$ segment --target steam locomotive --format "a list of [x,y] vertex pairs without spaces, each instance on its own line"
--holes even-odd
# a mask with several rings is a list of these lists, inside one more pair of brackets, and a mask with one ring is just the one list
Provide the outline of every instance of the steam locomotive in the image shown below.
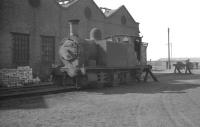
[[60,72],[65,73],[67,78],[64,83],[72,82],[81,87],[87,86],[89,84],[101,84],[110,86],[115,85],[122,83],[131,82],[137,80],[139,80],[142,73],[147,63],[146,60],[146,49],[148,44],[141,41],[141,37],[137,36],[123,35],[117,35],[108,37],[104,39],[98,39],[94,36],[89,39],[83,39],[78,37],[76,29],[75,29],[78,24],[79,20],[69,20],[70,28],[70,37],[63,39],[59,48],[59,53],[60,59],[65,66],[59,67]]

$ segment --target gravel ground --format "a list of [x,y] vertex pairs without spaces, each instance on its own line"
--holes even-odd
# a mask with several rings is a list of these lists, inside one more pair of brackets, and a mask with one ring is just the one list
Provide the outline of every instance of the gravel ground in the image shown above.
[[148,83],[132,83],[132,84],[109,88],[86,90],[41,96],[28,97],[5,100],[0,100],[0,127],[200,127],[200,74],[195,74],[191,75],[187,74],[169,74],[164,73],[160,74],[155,74],[158,76],[159,82],[154,82],[150,80]]

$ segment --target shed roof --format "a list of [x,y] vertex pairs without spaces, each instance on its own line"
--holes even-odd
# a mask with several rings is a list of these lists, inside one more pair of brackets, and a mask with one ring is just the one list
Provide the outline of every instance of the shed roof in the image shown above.
[[[97,5],[97,7],[102,13],[102,15],[103,13],[106,18],[112,17],[111,16],[116,14],[120,9],[125,9],[125,11],[127,11],[133,20],[135,23],[135,21],[132,16],[131,16],[129,12],[123,4],[122,6],[121,6],[116,9],[111,9],[113,10],[110,9],[104,12],[102,12],[102,11]],[[82,1],[80,0],[56,0],[61,3],[58,3],[62,6],[60,7],[67,8],[74,5],[79,1]],[[92,0],[90,1],[93,1],[93,2],[95,5],[97,4]]]
[[114,14],[124,6],[120,6],[119,8],[111,10],[111,9],[104,12],[104,15],[107,17],[109,17]]
[[67,8],[71,6],[80,0],[58,0],[59,5],[61,5],[61,7]]

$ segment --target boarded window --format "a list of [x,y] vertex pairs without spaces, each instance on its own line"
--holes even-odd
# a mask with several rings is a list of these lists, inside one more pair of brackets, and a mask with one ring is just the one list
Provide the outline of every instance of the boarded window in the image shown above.
[[41,36],[41,45],[42,49],[41,47],[42,51],[42,62],[48,65],[50,65],[54,63],[55,57],[55,37],[51,36]]
[[13,63],[18,66],[24,66],[29,65],[29,35],[27,34],[16,33],[12,33],[13,39]]

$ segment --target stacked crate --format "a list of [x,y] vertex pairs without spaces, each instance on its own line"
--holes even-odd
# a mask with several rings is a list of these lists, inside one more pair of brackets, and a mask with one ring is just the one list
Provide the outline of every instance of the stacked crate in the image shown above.
[[20,87],[33,82],[32,70],[29,66],[25,66],[23,67],[19,67],[16,69],[0,69],[0,80],[2,85],[8,87]]

